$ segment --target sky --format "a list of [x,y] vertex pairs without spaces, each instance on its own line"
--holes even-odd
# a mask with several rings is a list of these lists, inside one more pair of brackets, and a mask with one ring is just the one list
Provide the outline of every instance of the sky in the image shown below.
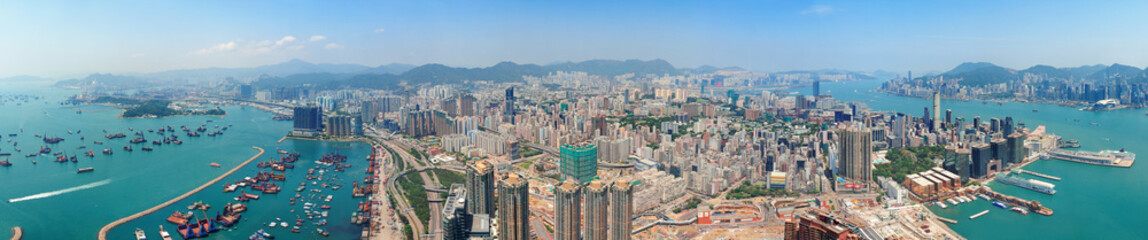
[[315,63],[348,63],[372,66],[393,63],[415,64],[438,63],[460,67],[483,67],[506,61],[540,64],[598,59],[663,59],[680,68],[704,65],[735,66],[766,72],[794,70],[839,69],[862,71],[923,72],[948,70],[963,62],[988,62],[1020,70],[1040,63],[1060,67],[1119,63],[1143,68],[1148,66],[1148,21],[1143,17],[1148,1],[685,1],[184,1],[109,1],[0,1],[0,77],[31,75],[52,78],[78,77],[93,73],[143,73],[167,70],[213,67],[252,67],[299,59]]

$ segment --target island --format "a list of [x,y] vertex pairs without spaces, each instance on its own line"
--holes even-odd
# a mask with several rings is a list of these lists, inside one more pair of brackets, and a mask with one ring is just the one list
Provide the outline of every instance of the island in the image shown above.
[[126,118],[151,118],[177,116],[195,116],[199,115],[216,116],[225,116],[227,112],[217,107],[210,109],[194,109],[183,107],[173,107],[172,101],[168,100],[146,99],[147,100],[116,97],[102,96],[90,101],[90,103],[99,104],[105,104],[124,109],[121,117]]

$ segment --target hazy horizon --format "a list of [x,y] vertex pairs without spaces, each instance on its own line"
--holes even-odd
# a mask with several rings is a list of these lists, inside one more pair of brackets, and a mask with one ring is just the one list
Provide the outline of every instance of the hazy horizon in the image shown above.
[[856,71],[931,72],[948,70],[963,62],[990,62],[1007,68],[1022,69],[1040,64],[1062,67],[1117,63],[1143,68],[1148,65],[1147,47],[1141,44],[1148,36],[1136,19],[1148,2],[1003,2],[902,3],[833,1],[810,3],[788,2],[589,2],[567,3],[537,2],[408,2],[330,3],[234,2],[213,1],[190,3],[116,1],[71,3],[16,2],[0,9],[0,62],[0,77],[27,75],[50,78],[74,77],[95,73],[147,73],[182,69],[255,67],[299,59],[313,63],[348,63],[373,67],[393,63],[417,65],[436,63],[457,67],[487,67],[504,61],[543,65],[555,62],[595,60],[662,59],[681,69],[708,65],[771,72],[795,70],[839,69]]

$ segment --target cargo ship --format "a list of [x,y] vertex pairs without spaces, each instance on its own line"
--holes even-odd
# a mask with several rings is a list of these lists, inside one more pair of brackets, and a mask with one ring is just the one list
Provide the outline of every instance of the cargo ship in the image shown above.
[[12,164],[7,160],[3,160],[5,161],[0,161],[0,166],[7,167],[11,166]]
[[94,169],[93,167],[89,167],[87,168],[82,168],[77,170],[76,172],[79,173],[91,172],[95,170]]
[[1017,176],[1016,177],[1016,173],[1009,173],[1007,174],[997,173],[995,179],[996,180],[1006,184],[1012,185],[1043,193],[1051,195],[1055,194],[1056,190],[1054,189],[1055,185],[1050,183],[1032,179],[1023,179]]
[[141,149],[144,151],[151,151],[154,149],[150,147],[142,147]]

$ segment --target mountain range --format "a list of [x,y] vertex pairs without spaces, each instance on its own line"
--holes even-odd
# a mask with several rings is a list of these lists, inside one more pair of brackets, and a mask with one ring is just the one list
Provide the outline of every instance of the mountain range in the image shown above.
[[518,64],[511,62],[502,62],[490,67],[480,68],[466,68],[452,67],[440,64],[428,64],[420,66],[401,64],[390,64],[374,67],[352,64],[316,64],[296,59],[281,63],[250,68],[212,68],[173,70],[153,73],[124,75],[93,74],[84,78],[72,79],[56,82],[60,86],[125,85],[137,85],[140,81],[171,82],[177,83],[204,80],[221,80],[236,81],[240,79],[254,79],[253,84],[260,87],[270,87],[306,84],[312,84],[324,87],[345,87],[390,88],[402,82],[439,84],[446,83],[462,83],[470,81],[512,82],[523,81],[522,76],[543,76],[556,71],[575,71],[586,72],[593,75],[614,76],[631,73],[639,75],[654,74],[654,75],[681,74],[682,70],[661,59],[645,61],[639,60],[594,60],[579,62],[565,62],[549,64],[544,66],[532,64]]
[[1148,70],[1126,65],[1117,64],[1107,65],[1090,65],[1066,68],[1059,68],[1047,65],[1038,65],[1022,70],[1016,70],[1003,67],[988,62],[967,62],[939,75],[948,78],[960,79],[959,84],[969,86],[980,86],[998,84],[1021,79],[1025,75],[1035,76],[1050,80],[1076,80],[1090,82],[1108,82],[1117,81],[1140,82],[1148,82]]

